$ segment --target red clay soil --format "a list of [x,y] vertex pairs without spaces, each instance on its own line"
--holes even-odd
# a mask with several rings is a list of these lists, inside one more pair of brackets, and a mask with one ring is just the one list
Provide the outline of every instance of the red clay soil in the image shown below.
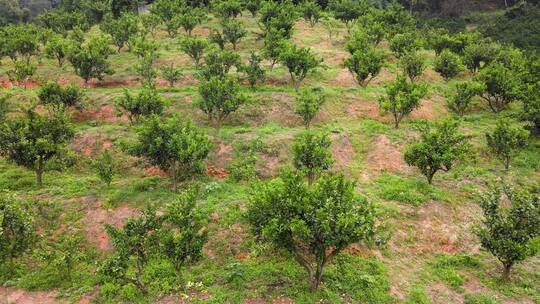
[[229,172],[225,169],[223,168],[219,168],[211,166],[207,166],[207,176],[208,176],[215,179],[224,179],[228,177],[229,176]]
[[349,138],[348,135],[340,134],[342,135],[333,135],[332,138],[333,143],[331,148],[332,148],[333,155],[335,159],[335,163],[334,167],[339,170],[344,170],[349,167],[350,164],[353,160],[355,155],[355,151]]
[[137,209],[131,208],[127,206],[121,206],[115,209],[109,209],[107,210],[102,208],[102,201],[97,200],[87,208],[86,215],[82,221],[84,223],[87,239],[96,246],[99,250],[108,251],[112,249],[108,235],[103,227],[106,224],[117,227],[120,227],[125,224],[128,218],[139,216],[141,212]]
[[59,302],[56,299],[56,291],[28,291],[20,289],[1,287],[0,285],[0,304],[55,304]]
[[387,136],[383,134],[376,137],[372,146],[373,148],[366,154],[365,161],[366,165],[370,172],[375,171],[378,173],[386,172],[397,173],[409,172],[409,168],[403,159],[403,156],[400,148],[395,146]]
[[127,122],[129,117],[125,116],[118,116],[115,107],[112,105],[105,105],[100,108],[96,109],[82,111],[78,111],[73,114],[73,119],[78,122],[82,122],[92,120],[102,121],[109,122]]
[[75,151],[87,157],[97,154],[103,150],[110,149],[113,145],[112,141],[103,139],[103,135],[99,133],[86,133],[76,137],[72,143],[70,144],[70,148]]

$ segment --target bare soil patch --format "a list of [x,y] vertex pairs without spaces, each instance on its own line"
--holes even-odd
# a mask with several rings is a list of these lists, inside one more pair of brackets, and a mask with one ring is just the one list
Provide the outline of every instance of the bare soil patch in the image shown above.
[[409,168],[403,159],[402,152],[402,148],[392,143],[388,136],[383,134],[376,137],[373,143],[372,149],[370,149],[365,158],[365,162],[370,172],[375,171],[379,173],[385,172],[400,173],[408,172]]
[[105,105],[101,107],[96,109],[91,109],[74,113],[73,117],[75,121],[80,122],[92,120],[95,120],[109,122],[125,122],[129,121],[127,116],[123,115],[118,117],[115,107],[112,105]]
[[126,223],[128,218],[135,217],[140,215],[140,210],[125,206],[121,206],[115,209],[103,209],[101,201],[95,199],[95,202],[88,207],[86,211],[86,214],[82,221],[83,221],[88,240],[96,246],[99,250],[108,251],[112,249],[110,242],[109,237],[104,228],[105,224],[117,227],[121,227]]
[[349,164],[353,161],[355,154],[355,150],[350,140],[348,135],[344,134],[337,135],[333,135],[332,138],[333,143],[331,148],[332,148],[333,155],[335,159],[335,163],[334,167],[338,170],[346,170],[349,166]]
[[59,302],[56,299],[56,290],[48,291],[28,291],[20,289],[0,287],[0,299],[2,304],[55,304]]

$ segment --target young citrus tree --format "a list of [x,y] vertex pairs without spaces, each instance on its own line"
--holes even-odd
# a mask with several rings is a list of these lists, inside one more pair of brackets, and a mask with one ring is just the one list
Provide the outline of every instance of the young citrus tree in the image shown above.
[[240,85],[236,79],[231,76],[227,76],[223,78],[214,76],[207,80],[202,80],[199,86],[199,93],[201,97],[200,101],[197,104],[200,109],[207,115],[209,120],[213,122],[216,127],[219,128],[224,120],[232,113],[236,111],[243,104],[247,101],[246,96],[242,94]]
[[309,48],[300,48],[291,43],[282,49],[279,56],[279,61],[288,69],[291,79],[296,90],[298,91],[301,83],[307,76],[308,74],[321,65],[322,60],[317,59],[313,54]]
[[507,185],[497,185],[482,195],[480,204],[484,214],[484,218],[481,225],[475,231],[480,239],[482,247],[494,255],[503,265],[503,280],[509,281],[512,267],[516,264],[538,253],[539,246],[533,242],[540,236],[540,198],[537,193],[514,189]]
[[447,101],[447,105],[450,110],[460,116],[464,116],[467,111],[470,107],[473,98],[478,95],[483,91],[483,84],[476,82],[473,81],[469,82],[464,82],[456,84],[455,93],[449,96]]
[[345,59],[343,66],[348,69],[355,79],[360,86],[365,88],[369,83],[372,80],[379,74],[383,66],[384,62],[384,55],[380,52],[371,47],[364,50],[355,51],[351,57]]
[[494,132],[486,134],[487,144],[490,151],[498,158],[504,162],[505,169],[509,169],[512,156],[516,153],[517,150],[524,148],[527,144],[529,132],[519,125],[512,125],[511,121],[507,119],[500,119],[497,123]]
[[154,114],[149,117],[137,130],[138,142],[132,148],[132,153],[138,156],[146,158],[150,164],[157,166],[164,171],[168,173],[173,183],[173,189],[176,190],[177,183],[203,171],[204,165],[203,161],[207,158],[211,145],[211,143],[207,136],[190,122],[182,119],[178,116],[174,116],[168,119],[164,119]]
[[319,112],[321,107],[325,101],[325,96],[321,90],[316,88],[302,90],[296,99],[296,104],[295,113],[300,116],[305,127],[309,128],[312,121]]
[[67,149],[68,142],[74,137],[75,133],[69,118],[65,112],[55,112],[52,114],[40,114],[33,107],[25,110],[24,115],[11,119],[7,120],[6,123],[0,126],[0,155],[16,164],[27,168],[35,172],[38,187],[43,187],[42,177],[48,161],[54,158],[58,158],[64,155]]
[[279,177],[271,181],[256,185],[252,191],[249,199],[246,217],[251,226],[251,230],[259,240],[269,242],[291,254],[298,263],[305,269],[310,287],[312,291],[317,291],[322,280],[325,267],[330,263],[332,259],[353,243],[372,240],[375,233],[375,215],[372,205],[363,198],[358,196],[355,191],[355,184],[345,178],[343,174],[331,175],[325,174],[310,187],[306,183],[302,174],[288,170],[281,173]]
[[425,85],[409,82],[405,75],[399,75],[395,81],[385,86],[386,96],[382,96],[379,100],[380,109],[384,113],[391,113],[394,118],[394,125],[396,129],[398,128],[400,123],[404,117],[410,114],[414,110],[420,107],[420,100],[426,96],[427,92],[427,88]]
[[420,171],[427,179],[429,184],[432,184],[434,175],[439,171],[450,171],[457,161],[464,159],[470,150],[470,145],[468,142],[468,137],[459,132],[459,125],[458,121],[446,120],[437,124],[433,127],[427,125],[420,128],[421,136],[419,140],[407,146],[404,156],[405,161],[408,165],[417,167]]
[[310,185],[324,172],[329,169],[333,165],[334,161],[330,147],[332,143],[329,137],[326,133],[317,133],[306,131],[308,132],[303,133],[296,137],[293,146],[293,163],[295,168],[305,174]]

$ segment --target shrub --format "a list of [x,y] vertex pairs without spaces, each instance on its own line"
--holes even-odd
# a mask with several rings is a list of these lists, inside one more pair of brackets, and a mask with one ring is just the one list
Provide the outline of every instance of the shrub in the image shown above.
[[193,59],[197,67],[198,67],[203,56],[204,51],[208,46],[208,42],[204,38],[194,37],[187,37],[182,39],[180,43],[180,49],[185,53],[191,58]]
[[111,55],[112,51],[109,46],[109,40],[102,37],[98,37],[90,40],[87,44],[80,47],[72,48],[69,53],[68,59],[75,69],[75,73],[83,79],[86,85],[91,78],[95,78],[102,80],[105,74],[112,74],[113,72],[108,61],[108,57]]
[[460,116],[463,116],[471,106],[472,99],[483,91],[483,85],[477,82],[464,82],[456,84],[455,92],[450,96],[447,101],[447,105],[450,110]]
[[197,104],[200,109],[207,115],[209,120],[213,122],[218,129],[224,120],[232,113],[236,111],[243,104],[247,101],[247,97],[242,94],[240,85],[238,84],[237,80],[229,76],[222,78],[213,76],[208,80],[202,80],[199,86],[199,93],[201,97],[200,101]]
[[384,55],[380,52],[372,48],[367,48],[369,49],[355,51],[351,57],[345,59],[343,66],[346,67],[353,76],[358,84],[364,88],[368,85],[370,81],[374,79],[380,72],[384,63]]
[[97,176],[109,187],[114,177],[117,173],[117,165],[115,160],[114,160],[110,150],[103,150],[100,155],[93,160],[92,165],[95,171]]
[[69,118],[64,112],[56,112],[50,115],[40,114],[33,108],[29,108],[24,111],[24,115],[8,120],[4,125],[0,126],[0,155],[13,162],[18,165],[25,167],[34,171],[36,175],[36,179],[38,187],[42,187],[42,176],[45,171],[47,162],[53,159],[62,157],[67,150],[67,143],[74,137],[75,133]]
[[41,86],[37,94],[39,99],[42,104],[50,106],[56,110],[62,110],[66,108],[73,107],[81,108],[81,103],[84,97],[84,93],[78,88],[72,85],[69,85],[65,87],[61,87],[60,85],[53,81],[49,81]]
[[296,90],[298,90],[301,82],[307,77],[308,73],[320,66],[321,61],[314,56],[309,48],[300,48],[293,44],[289,44],[288,46],[283,48],[280,53],[279,58],[280,62],[288,69],[290,75],[294,86]]
[[177,115],[165,120],[154,114],[144,121],[143,125],[137,129],[138,143],[132,147],[132,153],[138,156],[147,158],[150,163],[158,167],[168,173],[173,182],[173,187],[176,191],[177,182],[192,176],[203,171],[204,166],[203,162],[207,157],[211,146],[211,142],[206,135],[188,121],[182,120]]
[[227,20],[222,22],[223,32],[223,36],[224,40],[229,42],[233,45],[233,50],[236,50],[238,42],[247,35],[247,31],[244,26],[242,22],[235,20]]
[[311,0],[306,0],[300,5],[300,9],[302,13],[303,17],[306,22],[309,22],[310,26],[313,27],[318,23],[321,17],[321,12],[322,10],[320,6],[315,1]]
[[417,36],[417,34],[413,32],[408,32],[401,34],[396,34],[390,41],[390,48],[394,55],[398,58],[408,53],[418,51],[421,46],[421,42]]
[[476,75],[475,80],[483,84],[484,88],[480,95],[488,104],[491,110],[495,113],[499,113],[506,109],[511,102],[520,99],[521,81],[514,71],[506,67],[500,63],[493,63],[483,69]]
[[255,53],[256,52],[251,52],[248,64],[242,66],[241,70],[245,73],[251,88],[254,89],[258,83],[264,83],[266,76],[266,72],[262,66],[261,67],[262,58]]
[[295,113],[301,117],[305,127],[309,128],[312,120],[314,119],[320,110],[321,107],[325,101],[325,96],[323,92],[319,89],[307,89],[301,91],[299,95],[296,99],[296,104]]
[[420,128],[421,135],[420,140],[409,145],[405,150],[404,158],[408,165],[417,167],[427,179],[429,184],[431,184],[434,176],[439,170],[446,171],[451,170],[455,163],[464,158],[471,148],[468,142],[468,137],[462,134],[458,131],[459,123],[455,121],[446,120],[436,125],[433,130],[429,125]]
[[500,186],[496,185],[487,192],[482,195],[480,204],[484,214],[484,218],[481,226],[476,228],[475,232],[480,239],[483,248],[487,250],[495,256],[504,266],[503,275],[503,279],[507,282],[510,278],[510,271],[515,264],[524,260],[534,255],[538,252],[538,246],[534,244],[534,239],[540,237],[540,199],[537,193],[529,192],[519,189],[517,190],[507,185]]
[[[375,224],[375,217],[372,206],[364,199],[356,196],[354,188],[354,183],[347,181],[342,173],[335,176],[325,175],[310,187],[305,184],[303,174],[286,171],[277,178],[269,182],[255,186],[249,199],[248,208],[246,216],[253,232],[260,239],[271,243],[289,252],[306,271],[311,290],[316,291],[320,284],[325,267],[332,258],[337,255],[351,243],[370,240],[374,234]],[[326,225],[330,221],[334,225]]]
[[503,161],[506,169],[509,169],[511,158],[517,152],[515,151],[525,147],[530,133],[521,126],[512,126],[511,122],[507,119],[502,119],[497,122],[495,130],[491,133],[486,133],[487,145],[491,152],[498,158]]
[[141,90],[135,94],[131,94],[128,89],[124,89],[124,97],[119,97],[116,101],[116,105],[120,113],[127,115],[131,123],[139,122],[142,117],[153,115],[151,114],[161,115],[165,108],[165,101],[159,94],[157,90],[154,86],[149,86],[145,84]]
[[303,133],[296,137],[293,146],[293,163],[295,168],[306,175],[309,184],[312,184],[319,176],[333,165],[334,161],[330,147],[332,143],[328,135],[324,133],[315,133],[310,131]]
[[435,61],[434,66],[434,70],[440,74],[446,81],[458,75],[463,69],[461,62],[461,60],[459,56],[450,51],[446,50],[441,53],[441,54]]
[[423,85],[409,82],[405,76],[400,75],[395,81],[385,86],[386,95],[379,98],[379,106],[383,113],[389,112],[393,115],[395,128],[398,128],[400,123],[404,117],[410,114],[414,110],[420,106],[420,100],[426,96],[427,92],[427,87]]
[[400,59],[400,63],[399,64],[404,73],[408,76],[411,81],[413,82],[423,75],[426,65],[424,60],[422,56],[420,56],[418,52],[412,52],[404,54]]

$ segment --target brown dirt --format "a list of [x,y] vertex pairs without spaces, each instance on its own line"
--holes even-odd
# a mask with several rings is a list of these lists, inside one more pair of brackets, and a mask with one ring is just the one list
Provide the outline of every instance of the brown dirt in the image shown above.
[[338,170],[344,170],[349,167],[349,164],[353,161],[355,154],[355,150],[350,140],[348,135],[344,134],[333,134],[332,137],[333,144],[331,148],[332,148],[333,155],[335,159],[335,163],[334,167]]
[[276,298],[271,302],[274,304],[294,304],[294,301],[288,297],[284,296],[280,296],[280,297]]
[[479,251],[479,247],[478,242],[470,232],[472,224],[477,222],[478,207],[472,206],[453,206],[435,201],[426,203],[417,209],[412,208],[403,211],[416,217],[415,221],[406,223],[399,219],[394,220],[397,229],[389,244],[390,248],[397,253],[409,255],[411,254],[416,255],[446,253],[460,253],[465,252],[473,254]]
[[464,300],[463,296],[456,291],[450,289],[449,287],[442,283],[437,283],[429,287],[428,292],[431,297],[432,303],[444,303],[463,304]]
[[101,107],[101,108],[76,112],[73,115],[74,120],[78,122],[93,120],[103,121],[108,122],[125,122],[129,121],[127,116],[123,115],[124,116],[118,116],[115,107],[112,105],[105,105]]
[[448,111],[444,104],[445,98],[439,95],[433,95],[430,99],[426,99],[421,101],[421,106],[415,110],[411,113],[410,118],[415,119],[420,119],[433,120],[442,116],[448,113]]
[[227,168],[228,166],[234,158],[234,150],[232,146],[225,143],[221,142],[216,145],[218,149],[213,149],[210,154],[209,159],[209,163],[213,166],[219,168]]
[[388,115],[382,116],[377,102],[375,99],[371,100],[368,100],[364,98],[350,94],[346,94],[343,98],[344,100],[351,101],[344,104],[344,112],[350,116],[355,119],[363,118],[367,118],[375,120],[385,122],[389,122],[393,119]]
[[375,171],[379,173],[384,172],[401,173],[408,172],[409,168],[405,162],[404,162],[400,147],[396,147],[387,136],[383,134],[374,139],[373,148],[369,150],[364,160],[370,172]]
[[147,168],[143,171],[145,171],[145,175],[150,177],[155,176],[164,177],[164,178],[168,177],[168,174],[156,166],[152,166]]
[[245,298],[242,302],[242,303],[247,304],[265,304],[268,302],[265,299],[261,298],[249,297],[251,298]]
[[40,84],[31,80],[27,80],[22,83],[19,83],[15,81],[11,81],[8,79],[3,78],[5,79],[0,79],[1,85],[3,88],[7,89],[15,87],[19,87],[29,89],[33,89],[37,88],[41,85]]
[[228,257],[226,256],[231,256],[243,258],[247,257],[248,253],[241,251],[240,247],[246,238],[248,238],[246,230],[242,225],[235,223],[228,227],[220,227],[214,234],[210,236],[209,241],[204,245],[203,249],[204,253],[212,259],[218,258],[217,251],[219,251],[221,256]]
[[109,140],[103,138],[103,134],[99,133],[86,133],[76,137],[70,146],[70,148],[79,153],[85,155],[83,156],[89,157],[96,154],[105,149],[109,149],[113,146],[113,142]]
[[[131,208],[127,206],[121,206],[115,209],[109,209],[107,210],[102,208],[102,202],[93,197],[89,201],[89,205],[86,209],[86,216],[82,219],[88,240],[96,246],[99,250],[108,251],[112,249],[108,235],[103,227],[106,224],[117,227],[123,226],[126,222],[128,218],[139,216],[141,212],[137,209]],[[93,203],[90,201],[95,200]]]
[[229,176],[229,172],[225,169],[223,168],[219,168],[212,166],[207,166],[207,173],[206,171],[207,176],[208,176],[215,179],[224,179],[228,177]]
[[55,304],[59,302],[56,299],[56,290],[48,291],[28,291],[20,289],[0,287],[0,303],[3,304]]

